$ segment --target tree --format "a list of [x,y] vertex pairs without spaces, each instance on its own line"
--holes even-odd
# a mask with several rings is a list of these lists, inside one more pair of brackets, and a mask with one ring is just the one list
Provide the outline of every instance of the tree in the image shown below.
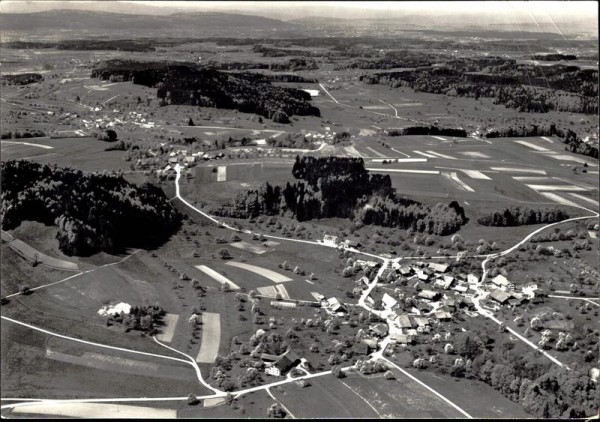
[[197,405],[201,402],[200,401],[195,395],[191,394],[188,397],[187,401],[188,405]]
[[279,403],[275,402],[268,408],[267,413],[267,417],[272,418],[284,418],[286,414],[282,407]]
[[195,126],[195,125],[191,117],[190,117],[188,121],[188,126]]
[[225,248],[221,248],[218,253],[222,260],[223,259],[231,259],[231,257],[230,252]]
[[332,375],[337,378],[343,378],[346,376],[344,372],[345,371],[342,371],[340,366],[337,365],[332,368]]

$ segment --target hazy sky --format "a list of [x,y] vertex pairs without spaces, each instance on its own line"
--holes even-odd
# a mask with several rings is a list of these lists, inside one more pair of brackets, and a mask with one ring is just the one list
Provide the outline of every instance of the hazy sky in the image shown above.
[[212,11],[253,14],[281,19],[291,19],[309,16],[319,16],[348,18],[371,17],[393,17],[405,14],[426,14],[439,15],[478,14],[501,17],[510,15],[515,19],[536,19],[562,21],[579,18],[593,21],[598,19],[597,1],[482,1],[478,2],[466,1],[361,1],[286,2],[282,1],[122,1],[97,0],[93,1],[47,1],[1,0],[0,5],[0,12],[31,12],[55,9],[76,9],[126,13],[164,14],[182,11]]

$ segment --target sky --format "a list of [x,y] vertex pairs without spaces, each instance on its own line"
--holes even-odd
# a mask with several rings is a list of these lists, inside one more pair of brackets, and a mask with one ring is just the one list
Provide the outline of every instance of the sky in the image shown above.
[[478,15],[501,18],[509,15],[516,20],[537,20],[562,22],[583,19],[598,22],[598,3],[594,1],[374,1],[224,1],[109,1],[105,0],[85,1],[48,1],[1,0],[0,5],[0,12],[32,12],[56,9],[75,9],[127,13],[164,14],[186,11],[208,11],[252,14],[286,20],[314,16],[349,18],[374,17],[394,17],[410,14],[445,16],[443,15]]

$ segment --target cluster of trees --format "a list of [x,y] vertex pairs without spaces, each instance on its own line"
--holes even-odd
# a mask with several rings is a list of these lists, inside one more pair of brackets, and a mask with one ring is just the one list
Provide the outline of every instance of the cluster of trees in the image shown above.
[[316,145],[302,134],[300,133],[288,133],[277,137],[271,137],[266,140],[267,145],[271,147],[278,147],[300,149],[316,149]]
[[597,412],[597,386],[584,372],[575,368],[569,371],[537,359],[531,353],[525,354],[514,350],[514,343],[505,340],[492,349],[488,346],[493,342],[485,332],[465,333],[458,341],[455,351],[467,361],[463,364],[455,365],[450,371],[453,376],[477,378],[487,383],[513,401],[520,403],[526,411],[536,417],[551,418],[573,418],[590,417]]
[[[220,70],[261,70],[284,71],[313,70],[318,69],[317,63],[313,60],[302,58],[292,58],[283,63],[270,63],[248,62],[233,62],[223,63],[209,62],[207,66],[216,68]],[[288,76],[293,80],[281,81],[284,82],[306,82],[307,80],[301,76],[293,75],[269,75],[272,76]]]
[[14,133],[10,131],[3,133],[0,137],[2,139],[16,139],[29,138],[40,137],[44,137],[47,135],[43,131],[30,129],[22,132],[16,131]]
[[134,83],[157,88],[157,97],[161,99],[161,105],[178,104],[233,109],[247,113],[254,113],[269,118],[278,123],[289,123],[289,117],[293,115],[306,115],[321,116],[318,108],[310,104],[310,94],[299,89],[275,87],[262,75],[250,73],[241,73],[233,74],[207,68],[200,68],[194,65],[157,62],[140,64],[135,62],[115,60],[106,62],[92,71],[92,77],[107,79],[114,76],[120,76],[124,80],[130,80]]
[[495,103],[524,112],[536,112],[543,113],[553,110],[592,114],[598,114],[597,98],[598,94],[598,71],[593,69],[581,69],[577,67],[560,65],[542,68],[537,66],[518,64],[513,60],[492,57],[485,59],[459,59],[447,62],[444,67],[381,73],[360,76],[362,81],[369,84],[385,84],[393,87],[407,86],[417,91],[438,94],[478,98],[483,97],[495,98]]
[[455,200],[448,205],[439,203],[432,207],[428,207],[418,203],[407,204],[391,198],[385,198],[377,195],[372,197],[367,203],[358,202],[359,207],[356,212],[355,218],[364,224],[415,230],[415,231],[438,235],[446,235],[456,232],[467,220],[464,213],[464,209]]
[[418,135],[443,135],[455,137],[467,137],[467,133],[466,130],[459,128],[442,128],[435,125],[429,126],[415,126],[398,129],[389,129],[385,132],[387,136],[395,136]]
[[303,221],[321,218],[353,218],[363,223],[394,227],[444,235],[455,232],[467,221],[464,211],[456,201],[448,205],[439,204],[434,207],[427,207],[415,201],[396,197],[392,188],[389,175],[370,174],[364,167],[364,161],[360,158],[324,157],[297,156],[292,171],[294,177],[305,182],[287,183],[284,187],[271,185],[267,182],[258,189],[253,189],[241,192],[234,201],[211,211],[218,215],[239,218],[254,218],[260,215],[286,215],[294,217],[299,221]]
[[549,208],[539,209],[532,209],[525,206],[515,206],[483,216],[477,220],[479,224],[487,226],[509,227],[514,226],[537,224],[546,224],[558,222],[569,218],[569,215],[564,211],[560,209]]
[[566,149],[572,152],[591,157],[597,159],[599,158],[598,143],[594,145],[590,143],[587,143],[578,137],[576,133],[569,129],[566,134],[562,139],[562,143],[566,144]]
[[137,330],[153,335],[159,331],[155,327],[160,324],[166,312],[158,305],[146,305],[148,306],[134,307],[133,306],[129,314],[121,313],[122,314],[109,315],[107,318],[107,325],[114,323],[118,323],[124,326],[126,331]]
[[25,161],[11,161],[1,163],[1,200],[2,228],[6,230],[16,228],[22,221],[31,220],[59,227],[57,237],[61,251],[68,255],[87,255],[102,251],[118,253],[125,247],[139,247],[143,248],[159,246],[180,226],[181,216],[171,205],[161,189],[149,183],[139,186],[129,183],[120,174],[98,173],[85,174],[81,171]]
[[577,56],[575,55],[555,53],[553,54],[544,54],[532,55],[532,59],[534,60],[543,61],[562,61],[560,60],[570,61],[577,60]]
[[20,74],[16,74],[12,75],[7,74],[0,76],[0,85],[27,85],[32,83],[36,83],[42,80],[43,78],[42,74],[32,73],[24,73]]
[[155,45],[162,44],[155,40],[147,39],[123,40],[100,40],[87,39],[83,40],[66,40],[41,42],[35,41],[14,41],[6,43],[7,48],[30,49],[40,49],[51,48],[61,50],[98,50],[109,51],[111,50],[145,52],[156,51]]

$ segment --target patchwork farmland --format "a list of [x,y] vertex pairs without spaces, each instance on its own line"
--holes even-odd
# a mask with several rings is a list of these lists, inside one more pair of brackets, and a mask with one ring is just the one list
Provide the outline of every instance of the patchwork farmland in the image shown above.
[[[490,15],[473,2],[467,15],[452,3],[409,14],[398,1],[377,9],[363,4],[335,5],[324,2],[310,6],[310,18],[302,5],[221,5],[211,12],[202,4],[162,5],[142,14],[110,1],[102,14],[83,4],[42,7],[2,2],[1,230],[0,414],[5,418],[425,418],[589,418],[597,415],[599,278],[598,87],[597,14],[584,3],[567,5],[585,18],[568,22],[559,12],[550,26],[540,5],[494,5],[500,12]],[[500,17],[515,17],[508,26]]]

